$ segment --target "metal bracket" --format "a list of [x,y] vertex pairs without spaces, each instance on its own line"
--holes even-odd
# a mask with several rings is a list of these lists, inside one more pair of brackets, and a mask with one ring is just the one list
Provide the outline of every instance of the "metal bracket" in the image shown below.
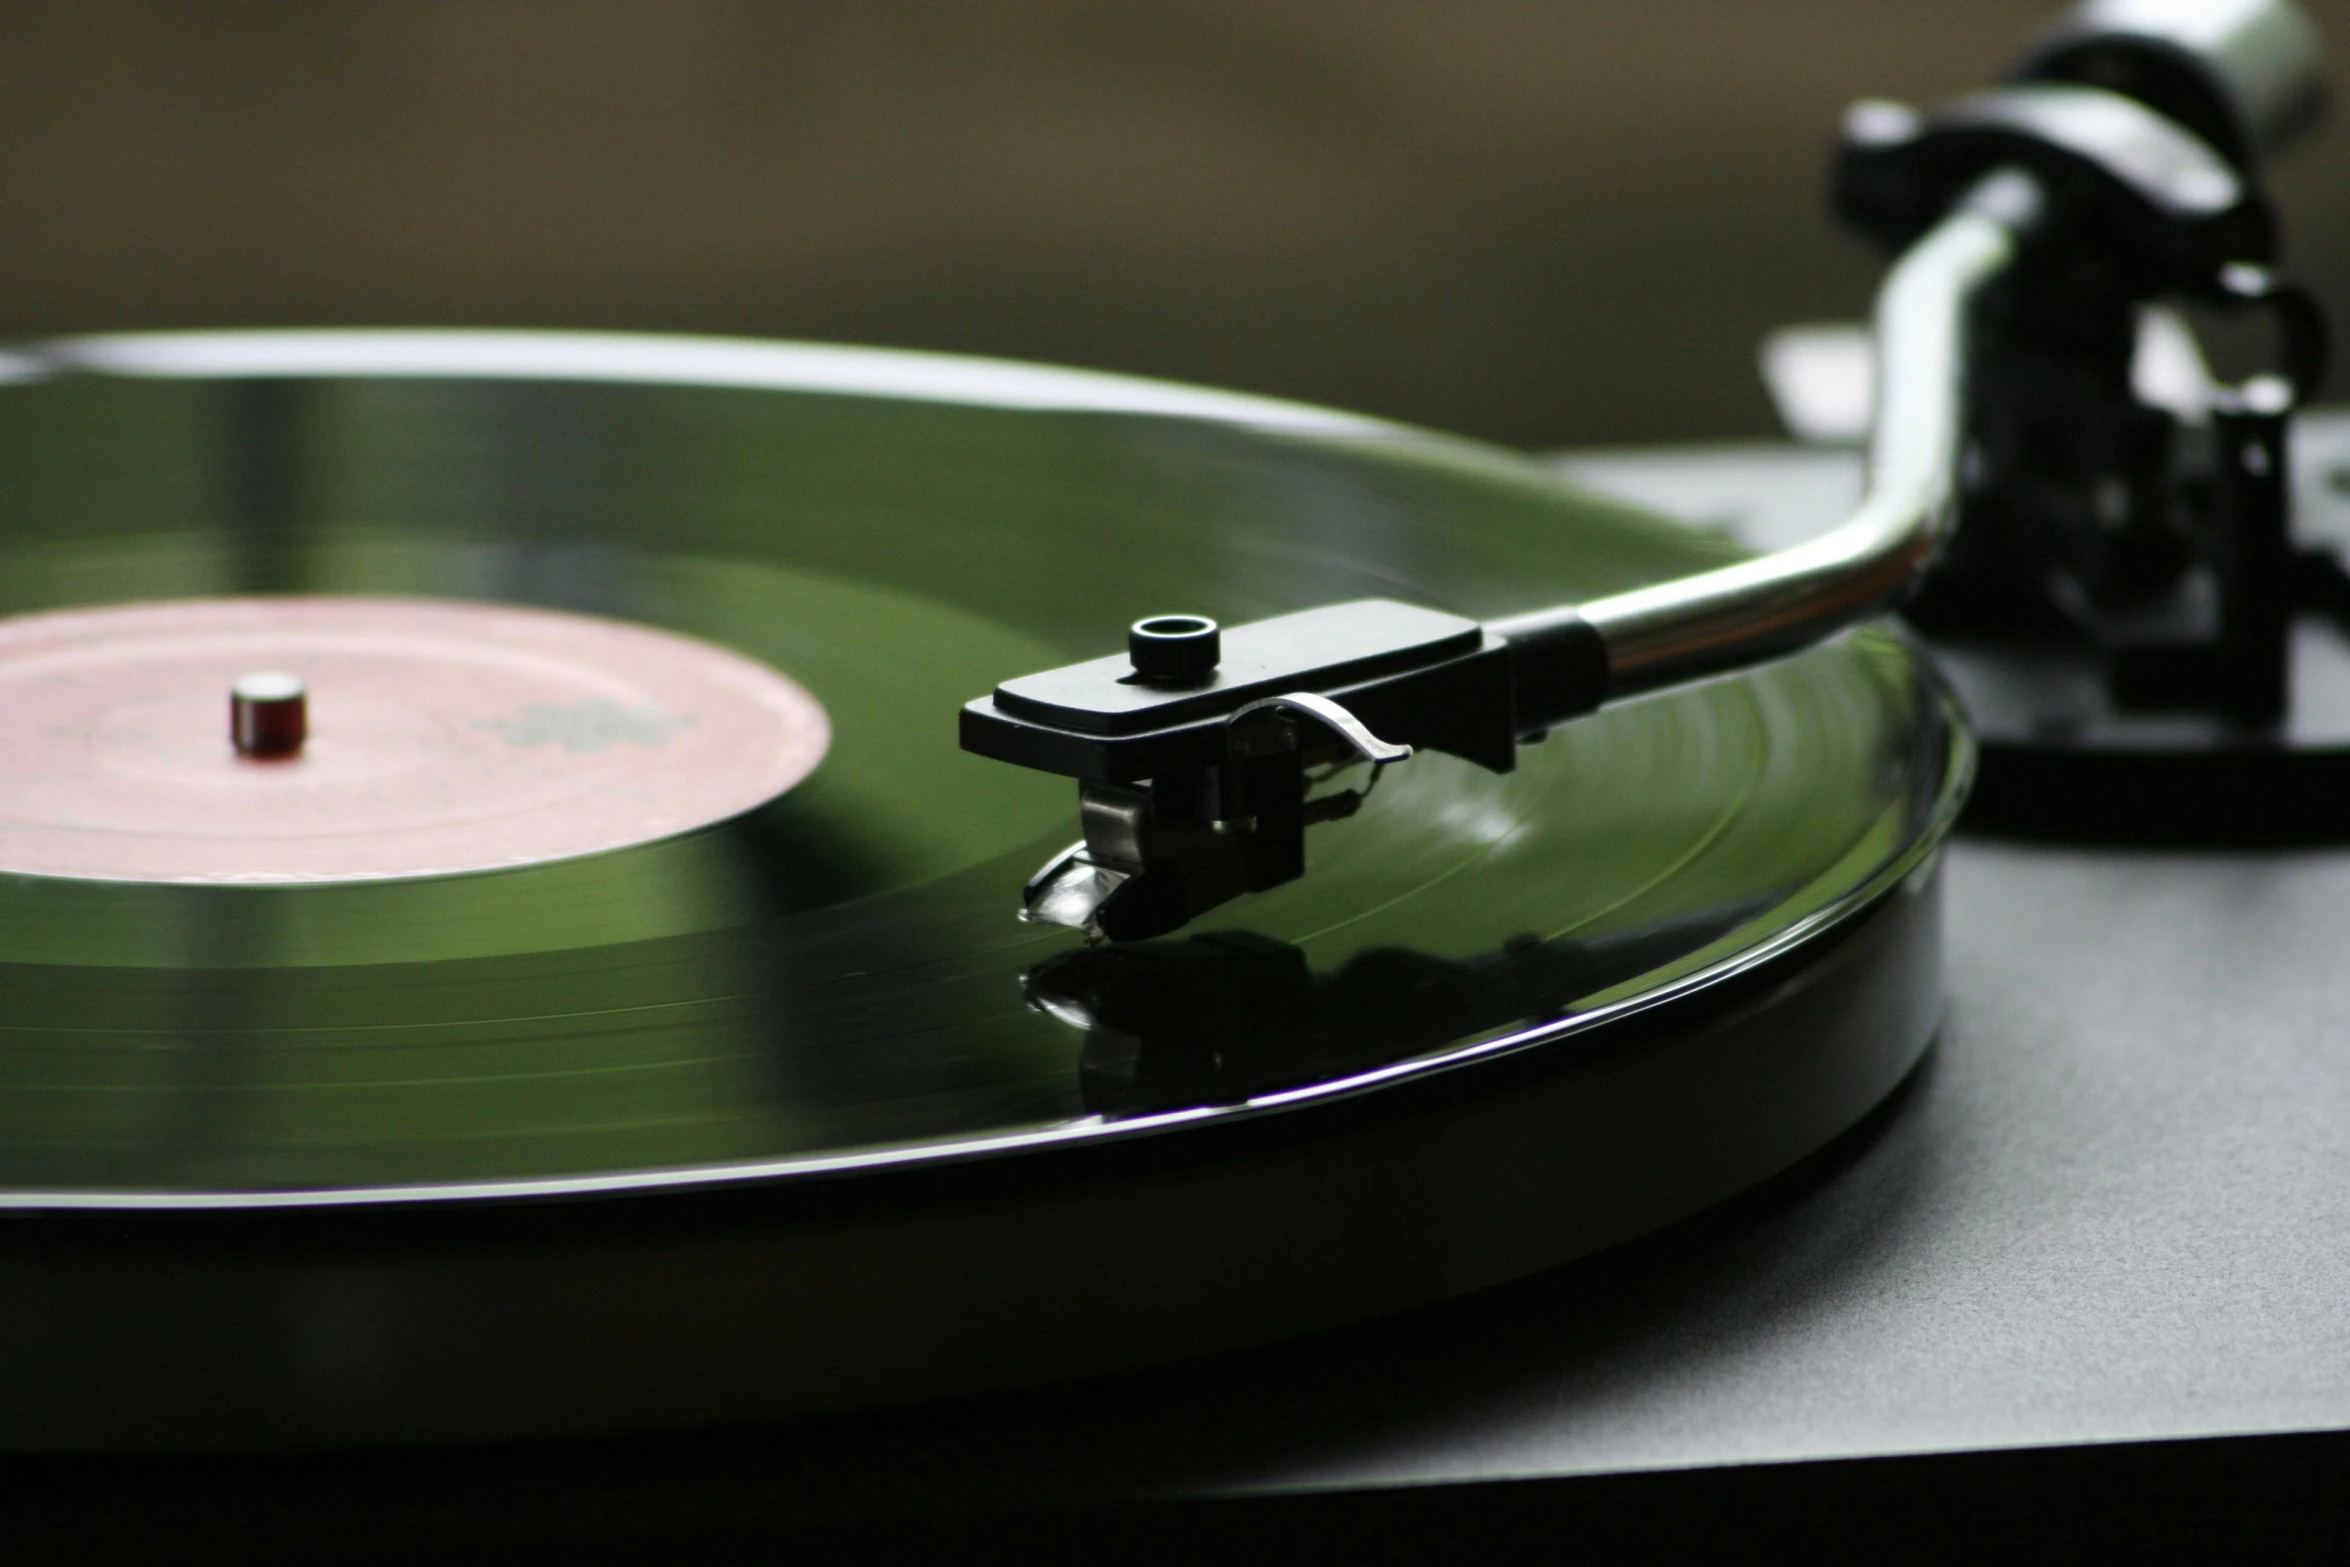
[[[1313,718],[1345,741],[1361,759],[1382,765],[1410,760],[1414,748],[1381,740],[1340,703],[1312,693],[1296,692],[1251,702],[1237,709],[1225,723],[1228,733],[1256,713],[1288,711]],[[1242,743],[1236,736],[1228,744],[1235,749]]]

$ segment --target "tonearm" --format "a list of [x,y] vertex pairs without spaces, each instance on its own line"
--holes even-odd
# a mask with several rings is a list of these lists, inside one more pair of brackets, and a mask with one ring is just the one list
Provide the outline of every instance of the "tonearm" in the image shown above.
[[[1956,535],[1964,557],[2000,551],[2060,607],[2095,616],[2131,589],[2109,581],[2112,547],[2134,520],[2196,512],[2170,576],[2205,567],[2219,587],[2209,628],[2171,644],[2170,664],[2245,713],[2275,704],[2280,658],[2274,565],[2258,542],[2281,535],[2283,421],[2322,373],[2323,336],[2315,307],[2272,273],[2276,233],[2257,165],[2316,105],[2315,40],[2290,0],[2091,0],[2033,50],[2004,85],[1931,111],[1866,101],[1848,112],[1833,174],[1839,215],[1897,254],[1874,307],[1878,394],[1864,498],[1841,527],[1796,548],[1607,598],[1484,623],[1396,601],[1355,600],[1223,629],[1197,616],[1161,615],[1133,625],[1127,653],[1009,679],[962,710],[961,743],[969,751],[1077,779],[1083,838],[1029,881],[1023,916],[1119,940],[1165,934],[1220,903],[1302,875],[1308,826],[1358,809],[1367,790],[1308,798],[1315,770],[1356,760],[1386,766],[1426,747],[1507,772],[1520,744],[1606,704],[1781,657],[1906,603]],[[2217,455],[2191,472],[2177,462],[2166,415],[2133,395],[2128,365],[2142,309],[2169,298],[2270,311],[2278,321],[2278,372],[2215,391]]]

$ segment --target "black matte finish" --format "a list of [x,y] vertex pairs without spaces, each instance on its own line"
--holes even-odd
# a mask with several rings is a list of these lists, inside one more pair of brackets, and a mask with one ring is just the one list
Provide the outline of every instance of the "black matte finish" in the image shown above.
[[1214,767],[1225,759],[1224,720],[1251,701],[1298,691],[1333,696],[1387,740],[1451,752],[1501,772],[1513,766],[1516,738],[1508,647],[1469,619],[1392,600],[1369,599],[1314,608],[1224,629],[1220,664],[1205,683],[1177,685],[1139,679],[1130,657],[1111,657],[1012,678],[962,709],[961,743],[977,754],[1092,781],[1129,781]]
[[1386,600],[1365,600],[1313,609],[1229,628],[1212,682],[1203,690],[1165,691],[1156,677],[1136,681],[1130,642],[1129,662],[1112,657],[1004,680],[990,700],[1007,714],[1030,722],[1054,723],[1093,734],[1120,735],[1162,730],[1210,715],[1222,715],[1255,698],[1284,691],[1340,688],[1476,650],[1480,640],[1476,624],[1458,616]]

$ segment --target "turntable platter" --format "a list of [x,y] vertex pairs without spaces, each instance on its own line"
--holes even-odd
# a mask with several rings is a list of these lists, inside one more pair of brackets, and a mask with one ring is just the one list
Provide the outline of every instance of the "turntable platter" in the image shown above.
[[[1197,612],[1235,621],[1375,594],[1487,617],[1621,589],[1723,560],[1722,543],[1567,487],[1531,460],[1345,416],[1102,377],[879,353],[569,337],[288,333],[67,344],[0,389],[1,595],[0,683],[13,637],[155,613],[88,606],[215,600],[174,615],[409,613],[606,629],[644,644],[620,673],[651,690],[667,655],[727,675],[740,711],[613,754],[637,770],[595,798],[701,802],[618,831],[572,796],[516,814],[496,863],[407,860],[398,876],[230,883],[217,870],[125,879],[9,847],[47,829],[20,790],[0,799],[0,1205],[31,1216],[0,1265],[4,1338],[49,1346],[0,1423],[11,1442],[273,1441],[581,1429],[913,1396],[1239,1343],[1492,1282],[1670,1221],[1793,1162],[1881,1101],[1923,1050],[1938,1011],[1930,876],[1969,764],[1942,688],[1896,632],[1869,628],[1763,670],[1613,709],[1553,732],[1505,776],[1432,754],[1391,770],[1360,814],[1316,829],[1314,875],[1224,910],[1205,936],[1103,949],[1013,919],[1021,877],[1069,835],[1066,784],[959,752],[955,709],[1002,674],[1108,651],[1134,612]],[[92,1400],[87,1381],[126,1333],[182,1371]],[[301,1369],[319,1290],[359,1313],[325,1369]],[[241,653],[189,676],[208,694]]]

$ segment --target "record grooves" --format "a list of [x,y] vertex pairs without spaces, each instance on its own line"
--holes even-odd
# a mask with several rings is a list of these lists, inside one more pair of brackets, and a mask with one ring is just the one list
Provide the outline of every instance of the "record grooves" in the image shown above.
[[[1969,767],[1945,692],[1906,641],[1869,628],[1767,669],[1606,711],[1525,748],[1507,775],[1434,753],[1393,769],[1359,811],[1315,828],[1315,872],[1163,941],[1100,947],[1013,919],[1019,881],[1069,830],[1057,782],[958,752],[952,714],[987,679],[1105,651],[1099,604],[1163,596],[1230,621],[1373,595],[1490,617],[1690,572],[1728,557],[1701,536],[1569,489],[1529,460],[1342,415],[1101,377],[884,353],[517,334],[246,334],[65,343],[0,395],[0,479],[19,499],[0,576],[11,612],[273,592],[328,618],[382,601],[561,609],[768,668],[822,707],[830,749],[709,825],[459,874],[271,885],[0,877],[0,1204],[22,1213],[0,1268],[8,1340],[46,1346],[0,1417],[8,1443],[77,1446],[403,1440],[672,1424],[950,1392],[1251,1342],[1496,1282],[1671,1221],[1791,1164],[1866,1114],[1918,1059],[1938,1016],[1933,869]],[[514,741],[533,767],[636,752],[539,744],[493,716],[462,733]],[[152,1347],[135,1378],[105,1364],[126,1339]],[[324,758],[334,682],[312,674]]]

